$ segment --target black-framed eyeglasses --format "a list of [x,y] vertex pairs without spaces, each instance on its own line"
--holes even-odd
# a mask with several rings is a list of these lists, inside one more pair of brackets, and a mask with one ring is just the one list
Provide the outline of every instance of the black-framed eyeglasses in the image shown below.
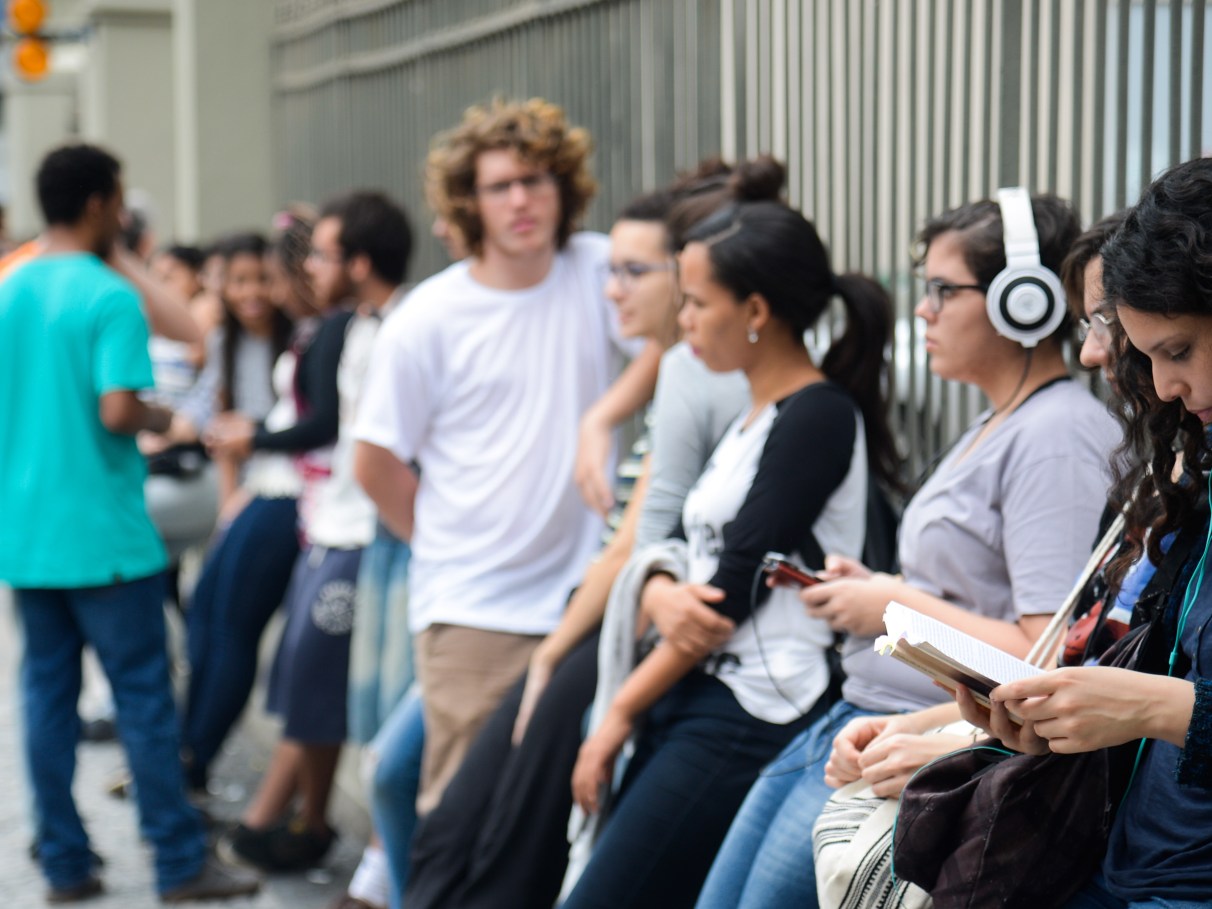
[[926,282],[926,294],[931,312],[936,315],[942,311],[945,302],[958,292],[969,290],[978,291],[982,293],[988,291],[988,284],[960,284],[948,282],[938,278],[934,278]]
[[1079,344],[1083,344],[1091,332],[1104,345],[1108,344],[1112,338],[1113,319],[1105,313],[1094,312],[1091,319],[1078,319],[1077,338]]
[[619,263],[613,263],[608,266],[608,272],[616,280],[623,291],[629,291],[639,279],[648,274],[653,273],[671,271],[676,268],[676,263],[670,261],[663,263],[644,263],[630,261]]
[[519,186],[529,195],[554,184],[554,177],[549,172],[538,172],[508,180],[499,181],[476,187],[476,193],[482,197],[495,201],[505,199],[515,185]]

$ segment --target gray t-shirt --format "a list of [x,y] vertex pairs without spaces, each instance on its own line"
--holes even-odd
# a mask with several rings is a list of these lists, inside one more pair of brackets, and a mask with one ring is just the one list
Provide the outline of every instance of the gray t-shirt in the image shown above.
[[712,453],[732,422],[750,402],[748,383],[741,372],[714,373],[703,364],[684,341],[666,352],[662,359],[651,414],[651,454],[648,489],[637,527],[635,549],[668,538],[680,521],[686,495],[700,476]]
[[[1012,622],[1023,616],[1050,614],[1058,609],[1089,555],[1109,487],[1111,454],[1121,439],[1117,425],[1104,406],[1076,381],[1062,381],[1041,389],[1021,405],[975,449],[964,455],[988,415],[969,428],[904,510],[898,550],[906,583],[981,615]],[[850,638],[845,647],[844,699],[863,708],[887,712],[917,709],[942,702],[946,695],[925,676],[872,650],[873,638]]]

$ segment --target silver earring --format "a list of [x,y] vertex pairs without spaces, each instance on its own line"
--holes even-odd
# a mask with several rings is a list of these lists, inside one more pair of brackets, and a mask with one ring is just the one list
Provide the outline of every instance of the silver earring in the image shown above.
[[750,328],[747,335],[748,342],[751,344],[756,344],[760,338],[756,329]]

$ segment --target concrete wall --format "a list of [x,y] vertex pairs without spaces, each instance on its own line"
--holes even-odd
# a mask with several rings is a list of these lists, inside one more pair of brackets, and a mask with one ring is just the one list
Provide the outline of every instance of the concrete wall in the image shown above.
[[182,239],[205,239],[223,231],[245,226],[265,230],[278,203],[273,188],[271,136],[270,38],[274,7],[265,0],[175,0],[176,122],[178,186],[178,232]]
[[146,191],[154,202],[153,225],[156,237],[164,242],[174,237],[177,187],[174,116],[174,73],[171,0],[92,0],[87,10],[93,29],[87,43],[88,52],[79,75],[81,137],[108,147],[123,161],[125,187]]

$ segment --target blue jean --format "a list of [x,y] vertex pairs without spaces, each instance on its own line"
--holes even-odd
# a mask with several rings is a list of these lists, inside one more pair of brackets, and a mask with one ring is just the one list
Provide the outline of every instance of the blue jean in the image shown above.
[[36,803],[42,871],[53,888],[77,886],[91,875],[90,843],[72,797],[79,723],[76,707],[81,685],[81,652],[86,643],[94,647],[113,690],[119,732],[134,780],[142,834],[154,846],[157,886],[161,892],[182,884],[199,874],[205,857],[205,837],[198,815],[186,800],[180,761],[177,717],[171,690],[163,609],[165,586],[163,575],[97,588],[15,591],[26,643],[21,672],[27,757]]
[[374,826],[383,843],[391,874],[391,909],[399,909],[402,895],[407,886],[411,843],[417,820],[416,802],[419,786],[424,738],[423,703],[419,687],[413,686],[387,718],[370,747],[376,761],[371,797],[371,809]]
[[1140,901],[1125,902],[1111,894],[1106,888],[1105,878],[1099,873],[1075,896],[1066,904],[1065,909],[1205,909],[1210,904],[1204,900],[1183,900],[1156,898]]
[[256,675],[261,635],[284,595],[299,550],[296,501],[292,498],[255,498],[245,507],[209,553],[187,612],[188,648],[191,671],[181,734],[187,761],[188,782],[195,790],[205,788],[210,766],[247,703]]
[[738,704],[730,689],[717,679],[696,671],[682,680],[651,709],[621,786],[619,798],[582,876],[564,904],[564,909],[609,909],[625,906],[635,909],[678,909],[693,906],[696,893],[749,788],[763,768],[825,709],[818,705],[806,716],[785,725],[764,722],[751,716]]
[[824,770],[835,734],[854,717],[873,714],[841,700],[793,741],[773,762],[764,769],[743,803],[719,851],[699,897],[697,909],[752,909],[775,906],[817,907],[818,903],[811,837],[813,825],[834,790],[824,782]]
[[414,681],[413,644],[408,625],[408,581],[411,548],[380,525],[373,540],[363,553],[357,581],[357,603],[351,642],[348,690],[348,739],[364,745],[374,739],[383,723]]

